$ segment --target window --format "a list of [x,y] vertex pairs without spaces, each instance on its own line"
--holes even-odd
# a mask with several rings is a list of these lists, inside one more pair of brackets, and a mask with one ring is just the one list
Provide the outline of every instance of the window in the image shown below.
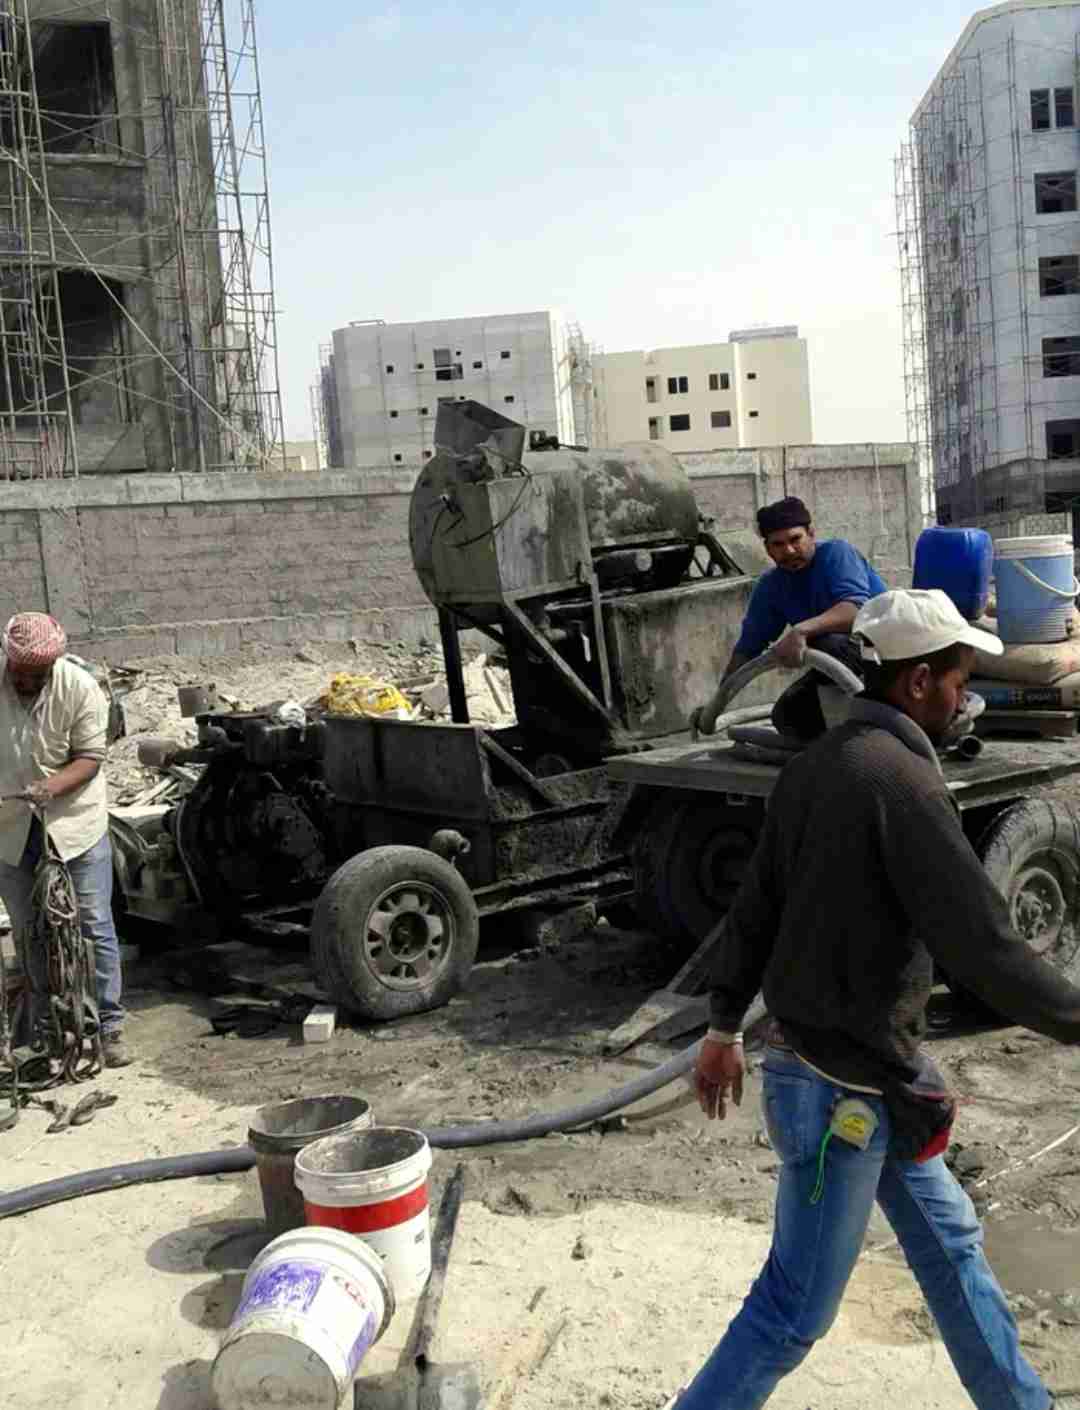
[[416,364],[416,370],[425,370],[425,364],[421,362]]
[[1055,124],[1057,128],[1069,128],[1075,126],[1074,107],[1074,93],[1072,87],[1064,87],[1054,89],[1055,113]]
[[1043,377],[1080,376],[1080,336],[1066,336],[1064,337],[1044,338],[1042,342],[1043,364]]
[[965,314],[964,295],[962,289],[958,289],[953,292],[952,309],[952,320],[953,332],[958,334],[963,331],[965,324]]
[[1070,255],[1055,257],[1040,257],[1039,265],[1040,296],[1050,297],[1080,293],[1080,256]]
[[391,410],[389,413],[389,417],[392,419],[397,419],[399,414],[397,410]]
[[473,370],[482,370],[483,366],[482,361],[473,361],[472,366]]
[[753,410],[748,412],[749,418],[753,419],[758,418],[760,412]]
[[459,363],[455,363],[449,367],[437,368],[435,372],[435,379],[439,381],[451,381],[463,379],[463,366]]
[[402,453],[395,453],[393,458],[396,463],[401,463],[403,458]]
[[432,356],[434,365],[436,369],[451,366],[451,356],[449,348],[434,348]]
[[[118,139],[116,122],[117,106],[111,34],[109,23],[78,24],[34,22],[32,26],[36,91],[41,110],[41,128],[45,151],[61,153],[114,152]],[[14,145],[8,138],[3,145]]]
[[657,399],[656,379],[653,377],[648,377],[645,382],[646,401],[651,404],[656,403]]
[[688,377],[684,376],[667,378],[667,389],[669,395],[685,394],[688,393],[689,387]]
[[1048,460],[1072,458],[1080,458],[1080,419],[1064,419],[1047,422],[1045,427],[1046,433],[1046,454]]
[[726,391],[730,389],[730,375],[726,373],[721,373],[719,379],[720,384],[719,389],[722,391]]
[[1063,172],[1039,173],[1034,176],[1036,214],[1053,214],[1077,211],[1076,172],[1072,170]]
[[748,372],[747,375],[747,380],[756,380],[757,376],[756,372]]
[[515,402],[515,396],[511,394],[504,396],[504,403],[511,404]]
[[387,374],[393,374],[395,370],[394,364],[387,364],[385,369]]
[[731,427],[731,413],[725,410],[721,411],[714,410],[710,413],[711,419],[711,427],[714,429],[726,429]]
[[656,417],[651,417],[648,422],[649,434],[649,440],[659,440],[661,436],[661,426],[660,419]]
[[708,376],[708,389],[711,391],[718,391],[720,388],[719,375],[715,373],[710,373]]
[[687,413],[686,414],[673,415],[669,417],[669,427],[672,432],[682,432],[690,430],[690,417]]
[[509,360],[511,356],[510,350],[502,350],[500,353],[500,358],[503,360]]
[[1032,129],[1036,131],[1047,130],[1051,127],[1050,112],[1050,97],[1048,89],[1031,90],[1030,97],[1031,121]]
[[429,410],[427,406],[421,406],[419,409],[420,416],[426,416],[429,414]]
[[439,396],[437,399],[439,405],[446,404],[453,404],[456,399],[452,394],[448,396]]
[[952,261],[960,260],[960,216],[955,213],[949,216],[949,256]]

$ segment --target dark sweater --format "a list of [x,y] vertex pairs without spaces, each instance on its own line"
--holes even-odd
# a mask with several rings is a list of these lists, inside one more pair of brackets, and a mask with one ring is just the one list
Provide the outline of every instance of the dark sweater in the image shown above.
[[735,1030],[758,989],[797,1052],[841,1082],[866,1085],[914,1078],[936,960],[957,982],[1013,1021],[1067,1043],[1080,1042],[1080,991],[1031,951],[1012,929],[1006,903],[986,874],[966,837],[928,737],[909,717],[887,705],[858,700],[848,723],[834,729],[786,766],[773,792],[759,844],[732,908],[713,973],[710,1019],[716,1028]]

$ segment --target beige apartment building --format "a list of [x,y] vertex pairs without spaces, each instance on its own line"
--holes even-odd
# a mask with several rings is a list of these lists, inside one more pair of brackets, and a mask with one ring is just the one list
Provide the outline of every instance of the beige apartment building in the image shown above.
[[727,342],[702,345],[596,355],[594,362],[594,390],[597,407],[594,436],[597,444],[614,445],[649,439],[659,441],[675,453],[681,452],[812,443],[812,429],[807,346],[794,326],[732,331]]

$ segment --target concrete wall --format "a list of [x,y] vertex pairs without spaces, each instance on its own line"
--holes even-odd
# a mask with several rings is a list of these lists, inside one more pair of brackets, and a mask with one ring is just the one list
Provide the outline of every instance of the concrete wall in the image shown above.
[[[369,472],[292,475],[130,475],[15,485],[0,491],[0,623],[17,610],[48,610],[65,623],[73,642],[106,659],[172,652],[211,655],[252,643],[283,643],[317,639],[435,639],[435,618],[412,569],[408,543],[408,508],[414,473]],[[755,508],[788,494],[800,494],[815,515],[820,537],[845,536],[872,559],[890,583],[904,584],[921,521],[917,468],[906,446],[867,445],[705,453],[685,458],[702,512],[715,519],[715,531],[748,573],[755,573],[767,564],[752,526]]]
[[[812,430],[807,344],[793,329],[784,336],[733,335],[730,342],[597,355],[594,362],[604,444],[613,446],[653,438],[678,455],[693,451],[803,444],[813,441]],[[687,430],[672,430],[671,417],[690,416]],[[717,428],[712,425],[712,413],[727,413],[731,424]],[[669,391],[669,378],[686,379],[687,391]],[[710,378],[722,384],[711,390]]]

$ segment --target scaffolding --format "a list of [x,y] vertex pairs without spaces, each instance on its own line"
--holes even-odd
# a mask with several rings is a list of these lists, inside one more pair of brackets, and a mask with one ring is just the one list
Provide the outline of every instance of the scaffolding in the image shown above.
[[[909,438],[919,447],[925,507],[933,506],[941,524],[998,523],[1004,533],[1026,532],[1015,524],[1029,516],[1080,510],[1080,390],[1055,379],[1080,375],[1068,357],[1080,330],[1073,300],[1053,296],[1080,292],[1075,271],[1076,220],[1044,221],[1038,217],[1076,212],[1076,184],[1069,159],[1062,159],[1059,133],[1076,131],[1076,107],[1080,86],[1080,36],[1047,43],[1035,11],[1025,13],[998,42],[954,55],[920,106],[894,166],[902,316],[905,396]],[[1031,137],[1040,131],[1053,134],[1053,145]]]
[[567,325],[567,344],[570,367],[570,375],[575,441],[590,448],[601,448],[607,445],[606,409],[603,394],[603,352],[598,346],[587,341],[578,322],[572,322]]
[[284,467],[268,186],[253,0],[153,0],[102,11],[100,3],[47,8],[41,0],[0,1],[0,478],[43,478],[80,472],[80,444],[133,432],[144,468],[159,470],[257,470]]
[[986,188],[977,179],[985,170],[980,74],[968,76],[979,60],[958,63],[938,82],[916,117],[894,166],[903,328],[904,374],[908,437],[918,447],[924,511],[936,510],[947,521],[966,521],[981,515],[986,455],[984,412],[987,373],[984,332],[994,324],[982,307],[989,292],[988,204]]

